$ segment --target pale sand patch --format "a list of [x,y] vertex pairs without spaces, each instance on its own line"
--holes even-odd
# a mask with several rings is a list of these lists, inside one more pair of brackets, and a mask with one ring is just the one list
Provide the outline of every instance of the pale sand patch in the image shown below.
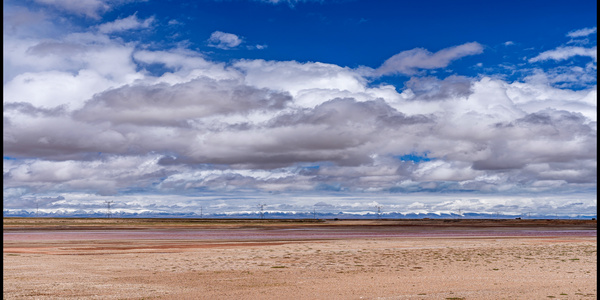
[[361,238],[326,240],[284,241],[235,241],[219,242],[182,240],[172,241],[143,240],[63,241],[4,241],[3,292],[4,299],[554,299],[597,299],[597,241],[595,236],[555,237],[511,237]]

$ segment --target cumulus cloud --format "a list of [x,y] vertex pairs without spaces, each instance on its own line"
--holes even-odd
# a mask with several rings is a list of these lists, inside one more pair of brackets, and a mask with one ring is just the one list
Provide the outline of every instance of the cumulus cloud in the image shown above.
[[137,66],[131,59],[135,46],[116,39],[112,39],[106,35],[98,32],[73,32],[63,33],[57,32],[55,37],[48,37],[45,32],[26,32],[16,31],[4,36],[5,45],[4,58],[7,63],[4,72],[4,100],[10,102],[28,102],[41,107],[49,107],[67,104],[76,109],[94,94],[112,87],[116,87],[130,83],[140,78],[141,74],[136,71]]
[[236,47],[242,43],[242,39],[236,35],[231,33],[227,33],[220,31],[213,32],[208,40],[208,46],[226,50],[231,49]]
[[88,101],[82,109],[75,112],[75,118],[89,122],[98,122],[107,121],[113,124],[134,124],[184,126],[188,121],[204,117],[231,114],[246,114],[252,110],[258,109],[271,110],[282,109],[292,99],[288,94],[272,92],[266,89],[259,89],[242,85],[234,81],[217,81],[201,77],[185,83],[176,84],[172,86],[164,83],[151,86],[128,86],[112,90],[96,95],[92,100]]
[[422,48],[418,48],[402,52],[393,56],[387,60],[378,68],[374,71],[378,75],[405,74],[409,75],[414,74],[420,69],[432,69],[443,68],[447,66],[453,61],[461,58],[467,56],[479,54],[483,52],[483,46],[476,42],[471,42],[462,45],[446,48],[434,53]]
[[[452,47],[432,53],[424,49],[406,50],[385,61],[378,69],[344,67],[329,63],[240,59],[228,63],[211,61],[205,54],[181,47],[154,50],[134,42],[125,42],[109,34],[152,26],[153,18],[141,20],[134,15],[95,27],[92,32],[63,34],[60,38],[42,38],[33,34],[9,34],[5,55],[15,75],[4,79],[3,141],[5,198],[11,207],[37,200],[78,210],[117,195],[135,209],[182,209],[198,206],[198,191],[209,194],[214,208],[234,210],[252,201],[275,198],[277,193],[285,194],[286,206],[274,206],[282,209],[331,208],[358,211],[375,204],[396,205],[397,210],[453,210],[470,203],[483,210],[496,208],[542,207],[546,200],[503,200],[433,199],[418,194],[428,192],[504,194],[569,192],[595,189],[597,150],[595,64],[562,66],[552,69],[534,69],[521,79],[509,81],[500,76],[419,76],[419,70],[442,68],[462,57],[482,53],[483,47],[475,42]],[[560,47],[532,58],[532,62],[554,60],[559,63],[576,55],[594,57],[588,48]],[[382,75],[399,73],[412,76],[401,85],[373,83],[373,72]],[[242,44],[241,38],[220,32],[211,43],[228,49]],[[329,200],[325,194],[354,193],[358,196]],[[398,200],[403,193],[410,193],[412,201]],[[595,207],[591,197],[581,207]],[[580,207],[563,202],[566,210]]]
[[530,75],[527,75],[524,80],[531,83],[542,84],[548,84],[559,87],[581,88],[595,85],[597,81],[597,67],[592,61],[584,66],[559,66],[546,70],[535,68],[530,71]]
[[[321,97],[316,97],[317,93],[321,91],[336,91],[340,92],[347,91],[351,93],[357,93],[366,91],[365,87],[367,80],[355,71],[349,68],[345,68],[335,65],[316,62],[301,63],[292,61],[240,60],[233,65],[244,73],[244,79],[248,84],[263,88],[267,88],[275,90],[286,91],[298,99],[296,103],[311,106],[317,105],[334,97],[329,93],[325,99]],[[302,95],[307,93],[311,96],[306,97]]]
[[120,5],[124,3],[136,1],[134,0],[82,0],[78,1],[64,0],[35,0],[36,2],[50,6],[73,14],[80,15],[88,17],[95,19],[100,19],[101,15],[111,10],[115,6]]
[[221,80],[240,80],[241,74],[236,70],[226,68],[225,63],[217,63],[208,61],[204,56],[199,53],[183,48],[177,48],[173,49],[154,51],[140,50],[133,53],[133,57],[136,64],[145,69],[154,66],[160,66],[164,71],[155,74],[145,73],[158,76],[146,76],[145,81],[150,84],[160,83],[158,82],[173,84],[189,81],[200,76]]
[[139,29],[143,29],[150,28],[154,22],[154,17],[150,17],[144,20],[139,20],[135,14],[128,17],[122,19],[118,19],[112,22],[105,23],[98,26],[98,32],[105,34],[116,33],[124,31]]
[[[436,99],[442,102],[432,106],[428,114],[403,113],[383,99],[361,101],[351,98],[333,98],[314,107],[294,107],[292,95],[237,82],[199,78],[177,84],[134,85],[118,88],[96,95],[79,110],[45,109],[22,103],[5,103],[4,153],[11,157],[36,157],[59,161],[91,161],[96,168],[108,162],[94,157],[139,157],[154,153],[146,163],[160,176],[178,169],[177,174],[153,179],[161,183],[158,187],[170,190],[198,188],[218,189],[245,188],[271,191],[318,190],[327,186],[342,190],[382,191],[401,188],[406,191],[441,189],[445,190],[516,188],[528,177],[532,185],[539,181],[561,179],[568,183],[588,184],[594,179],[595,129],[589,119],[580,113],[556,110],[539,110],[528,103],[538,101],[531,94],[532,85],[510,85],[498,80],[484,79],[465,84],[466,78],[456,78],[443,82],[425,78],[419,84],[419,90],[435,90],[441,85],[457,85],[446,89],[465,92],[441,92],[417,94],[396,107],[408,110],[416,103],[425,105]],[[96,180],[104,183],[98,193],[112,193],[125,186],[124,181],[107,175]],[[397,155],[428,152],[434,160],[417,163],[393,159]],[[18,168],[7,171],[11,181],[24,183],[36,180],[21,174],[30,174]],[[52,179],[69,183],[61,186],[73,188],[80,186],[76,179],[82,174]],[[584,102],[584,93],[561,96]],[[201,176],[195,175],[195,168],[205,168]],[[49,189],[50,184],[39,184],[39,189]],[[504,175],[490,182],[496,172]],[[77,163],[77,169],[87,168]],[[225,171],[228,167],[240,171]],[[535,165],[548,167],[531,168]]]
[[[130,83],[140,78],[140,74],[135,70],[136,66],[130,59],[134,48],[130,45],[123,45],[111,40],[107,40],[100,36],[90,35],[72,35],[61,41],[41,41],[30,46],[25,52],[18,55],[12,53],[6,54],[14,58],[13,66],[24,69],[31,69],[32,72],[24,72],[15,76],[4,85],[4,100],[10,102],[29,102],[37,106],[49,107],[67,104],[76,109],[95,93],[114,87]],[[33,60],[37,62],[37,66],[29,67]]]
[[30,189],[48,192],[59,192],[69,190],[76,190],[82,192],[91,192],[103,195],[113,195],[118,192],[137,187],[147,186],[159,178],[173,173],[167,169],[156,166],[156,157],[151,156],[135,156],[121,157],[111,156],[103,157],[102,161],[94,160],[82,161],[66,160],[60,161],[32,160],[24,160],[17,165],[10,164],[7,166],[10,182],[26,183]]
[[472,93],[471,87],[472,82],[469,78],[461,76],[452,75],[442,80],[435,77],[413,77],[405,83],[405,91],[403,92],[415,96],[410,99],[419,100],[441,100],[454,99],[458,97],[466,97]]
[[26,7],[13,5],[4,1],[3,12],[3,31],[4,35],[3,40],[6,40],[7,36],[17,35],[30,36],[37,34],[43,34],[48,36],[52,34],[52,32],[56,30],[56,26],[51,22],[51,18],[43,12],[30,10]]

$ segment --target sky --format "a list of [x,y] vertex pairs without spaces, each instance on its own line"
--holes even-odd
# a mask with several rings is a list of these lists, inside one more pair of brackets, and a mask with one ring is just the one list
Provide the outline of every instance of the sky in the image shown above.
[[570,216],[597,214],[597,1],[533,1],[213,0],[187,1],[85,0],[3,0],[3,214],[34,211],[49,214],[91,214],[111,210],[125,214],[161,213],[167,215],[256,213],[261,208],[270,213],[291,214],[305,212],[364,214],[371,213],[480,213]]

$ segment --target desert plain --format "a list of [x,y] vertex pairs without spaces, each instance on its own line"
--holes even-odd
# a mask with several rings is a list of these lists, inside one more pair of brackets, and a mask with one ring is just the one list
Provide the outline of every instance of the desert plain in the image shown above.
[[456,299],[597,299],[597,225],[596,220],[476,219],[318,220],[149,219],[3,218],[3,299]]

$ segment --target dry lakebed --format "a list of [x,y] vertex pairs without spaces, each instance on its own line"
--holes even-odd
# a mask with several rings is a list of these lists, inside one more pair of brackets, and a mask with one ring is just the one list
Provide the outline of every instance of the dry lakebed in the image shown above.
[[597,299],[597,224],[595,220],[496,219],[290,220],[264,219],[135,219],[3,218],[3,299]]

